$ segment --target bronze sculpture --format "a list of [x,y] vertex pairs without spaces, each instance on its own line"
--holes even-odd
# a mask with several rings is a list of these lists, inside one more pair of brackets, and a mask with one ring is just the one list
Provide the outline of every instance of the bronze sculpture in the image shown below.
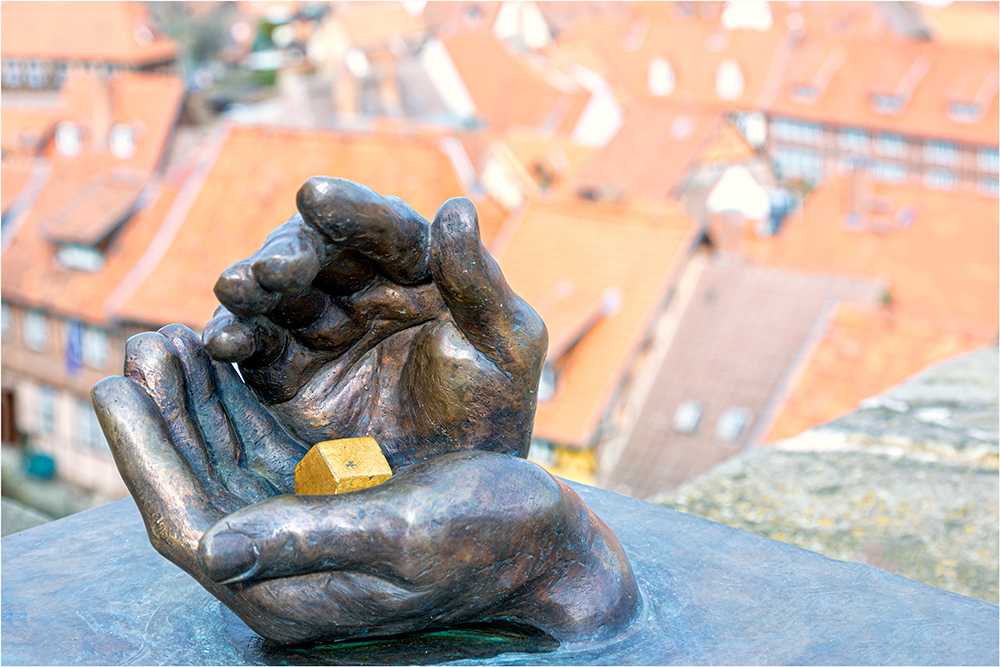
[[[297,193],[298,214],[272,233],[256,255],[224,271],[215,288],[222,305],[200,339],[181,324],[133,337],[127,344],[125,376],[106,378],[93,389],[94,404],[117,464],[143,516],[153,547],[197,580],[260,635],[278,643],[315,642],[363,635],[378,636],[472,622],[508,621],[537,627],[560,641],[597,640],[620,631],[633,620],[640,602],[634,576],[617,538],[567,486],[525,459],[547,338],[542,320],[509,288],[496,264],[480,243],[475,209],[467,199],[449,200],[430,224],[402,201],[341,179],[311,178]],[[311,445],[325,439],[374,435],[392,467],[394,476],[380,486],[336,496],[292,496],[294,467]],[[239,362],[242,381],[230,362]]]

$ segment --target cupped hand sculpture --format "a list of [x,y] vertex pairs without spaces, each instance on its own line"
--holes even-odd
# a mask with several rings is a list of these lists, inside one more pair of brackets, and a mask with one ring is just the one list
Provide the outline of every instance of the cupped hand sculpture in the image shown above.
[[[316,177],[299,189],[297,215],[272,233],[258,253],[226,270],[214,288],[222,304],[200,339],[180,324],[132,337],[127,345],[124,377],[107,377],[93,389],[94,404],[120,471],[139,508],[154,548],[197,580],[263,637],[281,643],[326,641],[362,635],[379,636],[473,622],[508,621],[534,626],[562,641],[597,640],[620,631],[636,616],[639,590],[617,538],[571,489],[526,459],[547,335],[541,320],[507,285],[498,267],[480,243],[475,209],[467,199],[450,199],[430,224],[401,201],[347,181]],[[374,436],[395,473],[385,484],[332,497],[294,495],[294,466],[316,441],[358,436]],[[242,381],[230,362],[239,362]]]

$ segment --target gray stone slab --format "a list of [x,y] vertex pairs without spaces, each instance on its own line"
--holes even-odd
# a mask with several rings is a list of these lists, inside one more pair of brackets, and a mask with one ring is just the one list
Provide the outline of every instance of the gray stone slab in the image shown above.
[[459,664],[999,664],[1000,610],[995,606],[918,583],[860,563],[847,563],[671,510],[588,487],[573,485],[585,501],[607,521],[625,545],[643,592],[641,616],[629,630],[606,644],[584,647],[553,647],[551,643],[472,629],[300,650],[267,646],[185,574],[157,555],[149,545],[134,503],[126,500],[2,538],[2,663],[7,664],[331,664],[372,662],[382,664],[446,662]]

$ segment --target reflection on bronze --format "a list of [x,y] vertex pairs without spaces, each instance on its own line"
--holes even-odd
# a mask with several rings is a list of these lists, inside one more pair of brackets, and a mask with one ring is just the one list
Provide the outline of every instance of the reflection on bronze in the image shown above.
[[[598,641],[620,631],[634,619],[639,597],[631,568],[616,537],[567,486],[526,459],[547,337],[543,322],[507,285],[498,267],[480,243],[475,209],[467,199],[448,200],[430,224],[402,201],[341,179],[311,178],[297,193],[298,214],[271,234],[259,252],[227,269],[214,288],[222,304],[201,339],[180,324],[136,336],[127,343],[125,377],[106,378],[93,389],[94,403],[117,464],[143,516],[153,547],[196,579],[262,637],[283,644],[388,635],[472,623],[513,623],[534,627],[563,642]],[[365,490],[337,495],[294,495],[294,468],[313,442],[357,436],[375,437],[394,472],[390,480]]]

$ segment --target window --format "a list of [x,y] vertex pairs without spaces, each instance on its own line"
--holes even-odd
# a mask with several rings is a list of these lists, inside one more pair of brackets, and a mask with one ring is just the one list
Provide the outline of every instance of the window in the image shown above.
[[905,181],[908,175],[908,171],[905,166],[896,163],[881,161],[875,161],[872,166],[872,174],[878,180],[886,182],[900,182]]
[[977,156],[977,163],[980,170],[991,173],[997,173],[1000,169],[1000,152],[994,148],[988,149],[979,149]]
[[736,444],[744,437],[753,417],[753,413],[749,408],[743,407],[729,407],[720,416],[716,423],[715,434],[717,438],[725,443]]
[[78,445],[82,448],[98,452],[102,454],[110,455],[110,451],[91,402],[78,399],[76,426]]
[[82,137],[80,129],[73,124],[68,122],[62,122],[56,127],[55,138],[56,148],[59,153],[65,156],[72,156],[76,155],[81,151],[82,145]]
[[875,143],[875,149],[878,154],[890,157],[904,157],[907,153],[907,144],[906,140],[903,136],[891,134],[879,134]]
[[90,272],[98,272],[104,265],[104,257],[102,253],[95,248],[71,244],[61,244],[58,249],[56,256],[57,260],[66,268]]
[[0,327],[2,327],[2,339],[6,340],[10,339],[12,332],[12,314],[10,308],[5,302],[0,305]]
[[983,177],[978,182],[978,191],[986,196],[997,197],[1000,192],[1000,181],[995,177]]
[[85,365],[97,369],[103,369],[106,365],[108,361],[108,340],[105,332],[101,329],[89,326],[83,327],[82,344],[82,360]]
[[982,108],[977,103],[957,102],[951,102],[948,106],[948,115],[952,121],[966,123],[972,123],[978,121],[982,115]]
[[18,61],[11,59],[4,59],[2,66],[2,83],[4,87],[11,88],[20,88],[22,84],[22,80],[20,68]]
[[556,465],[558,457],[552,444],[548,442],[536,439],[532,439],[530,444],[528,456],[529,459],[544,465]]
[[61,88],[67,72],[67,63],[57,63],[54,66],[53,81],[55,88]]
[[31,60],[28,64],[28,68],[27,83],[30,88],[36,89],[45,87],[48,81],[48,75],[43,64],[37,60]]
[[764,145],[767,139],[768,127],[766,118],[763,113],[755,112],[735,112],[732,117],[734,125],[748,143],[753,147],[758,148]]
[[838,137],[838,144],[841,150],[847,151],[860,154],[867,154],[869,147],[869,137],[868,133],[862,130],[854,129],[846,129],[839,132]]
[[744,87],[744,76],[738,63],[734,60],[730,58],[723,61],[719,66],[716,76],[716,90],[719,97],[723,99],[730,100],[738,98],[743,93]]
[[674,71],[669,61],[661,57],[656,57],[651,62],[648,71],[648,80],[647,84],[651,94],[658,96],[668,96],[673,92],[675,85],[675,76]]
[[41,435],[51,435],[55,433],[55,407],[56,393],[51,387],[45,386],[40,386],[38,393],[38,428]]
[[698,401],[692,400],[685,400],[679,404],[675,411],[672,422],[673,429],[678,433],[682,435],[691,435],[697,432],[704,412],[704,405]]
[[924,157],[925,161],[931,164],[950,166],[958,165],[959,155],[957,147],[953,144],[947,142],[935,141],[930,141],[924,145]]
[[551,400],[554,396],[556,391],[556,374],[554,370],[549,364],[545,364],[542,371],[538,391],[537,398],[538,402],[543,402]]
[[819,124],[799,121],[793,121],[785,119],[776,119],[772,124],[771,132],[774,138],[798,143],[813,144],[817,144],[821,143],[823,136],[823,128]]
[[924,181],[927,186],[935,189],[944,190],[951,190],[955,188],[957,184],[957,177],[954,172],[940,169],[928,169],[924,175]]
[[23,333],[25,346],[34,351],[40,352],[45,350],[48,344],[48,322],[46,316],[42,312],[33,310],[26,312],[23,323]]
[[823,177],[823,163],[821,154],[817,151],[803,148],[779,147],[773,151],[773,158],[779,178],[786,180],[798,178],[812,184],[817,183]]
[[127,159],[135,155],[136,151],[136,138],[134,130],[129,126],[120,124],[116,124],[111,129],[109,137],[109,149],[114,156],[120,159]]
[[902,96],[893,94],[873,94],[870,99],[873,109],[878,113],[885,115],[897,115],[902,112],[906,101]]

